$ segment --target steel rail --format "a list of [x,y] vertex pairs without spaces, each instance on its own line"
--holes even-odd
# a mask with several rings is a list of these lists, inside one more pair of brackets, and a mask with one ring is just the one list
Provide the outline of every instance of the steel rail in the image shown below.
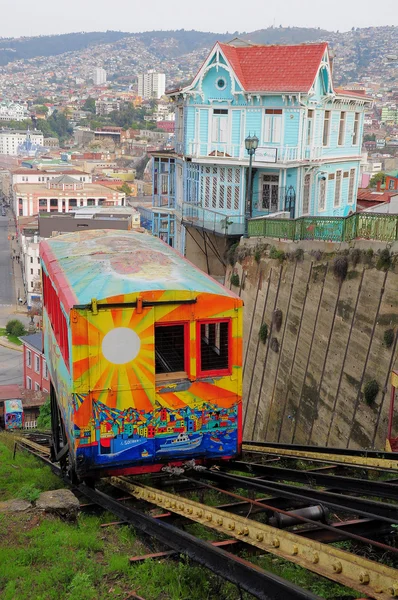
[[231,461],[228,463],[220,465],[222,471],[240,470],[259,475],[265,475],[268,480],[280,479],[318,485],[325,486],[334,491],[341,490],[364,494],[368,496],[375,496],[398,500],[398,484],[381,481],[376,481],[331,475],[315,471],[308,471],[266,466],[259,463],[253,463],[242,461]]
[[[251,505],[266,509],[274,513],[278,513],[290,517],[294,517],[299,521],[316,527],[330,533],[334,534],[336,530],[334,526],[312,520],[311,518],[279,508],[273,508],[272,505],[267,504],[265,499],[261,501],[250,499],[248,501]],[[354,533],[346,532],[349,538],[365,544],[372,545],[381,549],[384,551],[390,551],[394,553],[398,553],[398,549],[377,541],[369,539]],[[246,498],[233,492],[224,491],[224,489],[218,488],[209,484],[206,484],[208,488],[223,494],[229,495],[237,499],[243,500]],[[385,523],[381,523],[381,525],[386,525]]]
[[353,450],[337,448],[327,448],[312,446],[282,445],[274,443],[248,442],[244,441],[242,447],[243,451],[265,454],[271,454],[283,457],[321,462],[326,463],[341,464],[357,468],[362,467],[370,469],[380,469],[388,471],[398,471],[398,453],[392,453],[372,451]]
[[112,477],[111,482],[117,487],[131,493],[134,497],[182,516],[251,545],[276,555],[316,573],[368,595],[377,600],[389,600],[393,597],[398,597],[398,571],[392,568],[360,556],[351,554],[338,548],[299,536],[293,533],[245,517],[234,515],[214,507],[205,505],[189,499],[141,484],[132,483],[125,478]]
[[126,507],[102,492],[88,487],[83,484],[77,489],[94,503],[111,512],[119,518],[161,542],[181,554],[186,554],[195,561],[210,569],[215,573],[237,585],[261,600],[274,600],[281,597],[285,600],[320,600],[319,597],[273,574],[267,572],[239,557],[233,555],[209,543],[199,539],[167,523],[162,522],[142,512],[130,507]]
[[376,520],[382,520],[394,524],[398,523],[398,505],[387,504],[364,499],[325,491],[321,491],[310,488],[298,487],[280,483],[267,481],[258,479],[254,480],[249,477],[225,474],[207,469],[202,469],[199,471],[193,471],[192,476],[198,479],[208,479],[232,485],[235,487],[246,487],[263,493],[266,491],[274,495],[278,495],[287,498],[315,503],[321,503],[334,509],[352,513]]

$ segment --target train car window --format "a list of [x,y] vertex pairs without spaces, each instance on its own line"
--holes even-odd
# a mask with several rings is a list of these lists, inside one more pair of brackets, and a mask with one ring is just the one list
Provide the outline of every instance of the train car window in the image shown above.
[[186,328],[184,324],[171,325],[155,325],[155,374],[161,374],[183,372],[186,370],[185,351],[185,332]]
[[230,363],[229,358],[230,353],[229,344],[229,339],[230,321],[219,321],[215,322],[199,323],[200,331],[200,350],[199,354],[200,362],[199,373],[204,373],[208,374],[209,372],[220,373],[228,372]]

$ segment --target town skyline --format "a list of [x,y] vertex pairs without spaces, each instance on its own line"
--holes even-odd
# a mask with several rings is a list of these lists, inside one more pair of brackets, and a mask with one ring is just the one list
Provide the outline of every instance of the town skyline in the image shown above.
[[[221,0],[216,4],[206,0],[201,3],[202,11],[198,12],[183,7],[174,0],[170,0],[166,7],[160,0],[153,0],[150,11],[136,11],[134,4],[122,0],[119,11],[108,13],[104,0],[97,0],[95,12],[89,2],[82,4],[75,0],[71,0],[70,10],[66,13],[48,0],[43,0],[40,13],[32,10],[32,5],[26,0],[21,0],[18,22],[11,19],[4,20],[0,26],[0,38],[31,37],[43,35],[54,35],[79,31],[97,31],[114,30],[135,33],[157,30],[194,29],[199,31],[216,32],[253,31],[271,26],[324,28],[330,31],[348,31],[353,27],[357,28],[388,25],[398,25],[398,11],[394,11],[395,0],[387,0],[383,5],[383,12],[374,13],[370,0],[358,1],[348,4],[342,0],[336,0],[335,11],[331,14],[315,10],[308,0],[303,0],[299,7],[293,0],[287,0],[281,5],[272,7],[271,11],[265,6],[263,0],[252,0],[250,10],[242,13],[240,4],[235,0]],[[6,0],[3,12],[12,14],[14,6],[11,0]],[[131,21],[135,25],[125,27]],[[289,13],[289,22],[284,21]],[[46,20],[42,19],[42,14],[46,14]]]

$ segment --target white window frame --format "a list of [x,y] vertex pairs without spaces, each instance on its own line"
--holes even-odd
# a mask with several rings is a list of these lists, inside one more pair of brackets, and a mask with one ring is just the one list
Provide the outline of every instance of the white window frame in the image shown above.
[[[327,199],[327,185],[328,181],[326,177],[326,174],[319,179],[318,194],[318,212],[322,212],[326,211]],[[324,184],[324,205],[322,208],[320,204],[321,192],[321,185]]]
[[339,123],[338,132],[338,136],[337,145],[342,148],[345,144],[346,134],[347,112],[345,111],[340,111]]
[[32,388],[32,381],[31,377],[27,376],[26,381],[26,389],[31,390]]
[[[324,116],[322,134],[322,143],[323,147],[329,147],[330,145],[331,119],[332,121],[332,111],[330,110],[325,110],[324,112]],[[327,123],[327,133],[326,144],[325,141],[325,127]],[[328,113],[328,118],[326,118],[326,113]]]
[[34,369],[35,373],[40,374],[40,356],[36,354],[34,356]]
[[341,170],[336,170],[335,175],[335,183],[334,198],[333,207],[338,209],[341,205],[341,196],[343,175],[343,171]]
[[308,109],[307,111],[307,115],[305,131],[305,145],[308,146],[312,146],[313,142],[314,134],[314,121],[315,117],[314,110],[312,109]]
[[35,382],[34,386],[34,390],[36,391],[40,391],[40,384],[36,382]]
[[[305,216],[310,214],[311,197],[312,183],[312,177],[310,173],[308,173],[304,175],[303,184],[303,190],[302,211],[302,216]],[[308,190],[308,203],[305,211],[304,205],[306,192],[307,188]],[[308,186],[306,186],[306,180],[308,180]]]
[[[269,108],[264,110],[263,117],[263,125],[262,129],[263,143],[266,144],[279,144],[282,142],[283,124],[283,110],[277,108],[273,109]],[[281,112],[274,112],[279,111]]]
[[30,368],[32,367],[31,352],[31,350],[27,349],[26,350],[26,366]]
[[355,112],[354,114],[353,133],[352,142],[352,146],[356,146],[359,144],[359,140],[360,120],[360,116],[361,116],[359,112]]
[[355,168],[350,168],[349,173],[349,178],[348,195],[348,199],[347,201],[349,205],[353,205],[354,203],[355,190],[356,186],[355,184],[356,182],[356,168],[354,167]]
[[[211,144],[228,144],[229,129],[229,122],[230,110],[223,108],[213,108],[211,115],[212,116],[210,132],[210,140]],[[223,111],[222,113],[215,111]]]
[[43,378],[47,380],[48,380],[48,367],[47,363],[45,359],[43,359]]

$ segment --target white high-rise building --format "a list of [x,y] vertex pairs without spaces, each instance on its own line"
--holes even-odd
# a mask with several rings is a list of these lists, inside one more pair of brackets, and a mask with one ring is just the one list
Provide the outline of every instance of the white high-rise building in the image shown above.
[[101,85],[107,82],[107,75],[106,70],[101,67],[98,67],[94,69],[93,74],[93,79],[94,85]]
[[165,73],[157,73],[153,70],[151,70],[146,73],[138,75],[138,95],[144,99],[148,99],[152,98],[159,99],[164,95],[165,91]]

